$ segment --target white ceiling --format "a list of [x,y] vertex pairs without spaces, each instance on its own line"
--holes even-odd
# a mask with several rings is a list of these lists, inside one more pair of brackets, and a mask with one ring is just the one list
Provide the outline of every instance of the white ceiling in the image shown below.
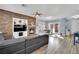
[[[32,15],[33,13],[38,11],[39,12],[44,14],[40,17],[37,18],[42,19],[45,20],[43,19],[47,20],[51,20],[61,18],[67,17],[75,15],[78,15],[79,13],[79,5],[73,4],[63,4],[65,5],[61,4],[27,4],[24,6],[23,6],[20,4],[0,4],[0,9],[4,9],[7,10],[14,12],[23,14],[31,16],[34,16]],[[45,17],[47,17],[52,17],[49,19]]]

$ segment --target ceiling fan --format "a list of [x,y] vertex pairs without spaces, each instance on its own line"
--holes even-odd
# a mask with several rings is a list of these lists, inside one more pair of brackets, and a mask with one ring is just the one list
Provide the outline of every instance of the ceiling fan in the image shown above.
[[31,15],[34,15],[34,17],[44,15],[42,13],[36,12]]

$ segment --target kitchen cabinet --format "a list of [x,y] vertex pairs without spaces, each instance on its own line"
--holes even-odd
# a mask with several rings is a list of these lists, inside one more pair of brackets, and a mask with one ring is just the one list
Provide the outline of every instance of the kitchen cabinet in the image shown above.
[[[28,37],[30,38],[25,38],[24,41],[18,42],[13,43],[11,44],[0,46],[0,54],[27,54],[31,53],[42,46],[48,43],[48,35],[40,35],[42,36],[37,36],[33,38]],[[17,40],[17,39],[16,38],[16,40]],[[18,40],[19,40],[19,39],[18,38]]]

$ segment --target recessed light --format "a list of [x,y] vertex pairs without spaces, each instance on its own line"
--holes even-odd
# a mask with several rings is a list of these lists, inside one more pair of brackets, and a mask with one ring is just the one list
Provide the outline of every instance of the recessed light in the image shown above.
[[52,16],[48,16],[48,17],[45,18],[47,19],[52,19]]

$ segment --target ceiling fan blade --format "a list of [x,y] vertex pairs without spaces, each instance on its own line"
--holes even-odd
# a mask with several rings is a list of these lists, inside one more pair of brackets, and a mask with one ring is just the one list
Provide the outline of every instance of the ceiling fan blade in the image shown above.
[[35,18],[37,15],[40,16],[44,15],[44,14],[37,11],[38,12],[33,12],[32,16],[33,14]]

